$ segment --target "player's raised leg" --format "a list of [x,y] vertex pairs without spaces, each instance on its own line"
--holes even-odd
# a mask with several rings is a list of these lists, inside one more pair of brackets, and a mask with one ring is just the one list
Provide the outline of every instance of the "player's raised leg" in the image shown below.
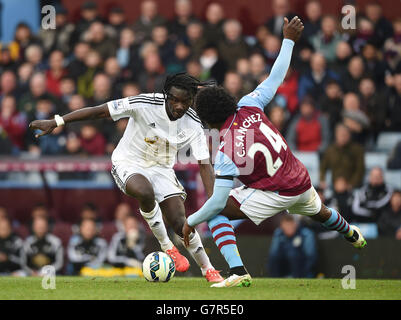
[[333,230],[337,231],[344,236],[345,239],[352,243],[355,248],[361,249],[365,247],[367,243],[358,227],[349,224],[335,209],[329,208],[322,204],[321,211],[316,215],[310,217],[319,222],[321,222],[324,227],[329,230]]
[[[198,232],[194,231],[190,236],[189,246],[186,248],[201,269],[203,276],[210,282],[219,282],[223,280],[219,273],[212,265],[205,251]],[[169,198],[159,204],[168,223],[183,242],[182,228],[185,222],[185,205],[180,197],[175,196]],[[185,260],[187,259],[182,256]],[[188,267],[189,269],[189,262]]]

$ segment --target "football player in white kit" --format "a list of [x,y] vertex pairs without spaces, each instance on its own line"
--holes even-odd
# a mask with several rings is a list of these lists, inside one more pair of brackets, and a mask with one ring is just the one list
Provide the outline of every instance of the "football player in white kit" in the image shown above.
[[[209,198],[213,194],[214,172],[209,160],[209,150],[201,122],[192,107],[198,87],[210,85],[209,83],[203,83],[184,73],[168,76],[165,82],[163,93],[142,94],[111,101],[99,106],[82,108],[62,116],[57,115],[51,120],[36,120],[30,123],[29,127],[34,130],[39,130],[36,137],[51,133],[54,128],[76,121],[111,118],[115,121],[121,118],[130,117],[123,136],[112,155],[112,174],[118,187],[126,194],[138,200],[141,213],[159,242],[162,250],[171,256],[175,262],[177,271],[184,272],[189,269],[189,262],[178,250],[170,240],[163,220],[163,216],[182,241],[182,228],[185,222],[185,211],[184,202],[186,194],[184,189],[176,177],[173,167],[177,153],[180,149],[190,147],[194,158],[199,162],[200,174]],[[210,282],[219,282],[224,280],[212,265],[203,247],[199,234],[195,232],[190,240],[190,245],[186,248],[197,263],[206,279]]]

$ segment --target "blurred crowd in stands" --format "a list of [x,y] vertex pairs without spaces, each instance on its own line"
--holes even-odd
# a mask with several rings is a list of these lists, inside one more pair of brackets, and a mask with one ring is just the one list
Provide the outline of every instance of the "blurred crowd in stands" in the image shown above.
[[[60,155],[110,155],[123,135],[127,119],[116,122],[105,120],[69,124],[38,140],[26,126],[34,119],[47,119],[88,106],[99,105],[114,99],[150,92],[161,92],[166,74],[184,71],[201,80],[214,79],[238,99],[250,92],[267,77],[281,47],[283,16],[291,18],[297,14],[292,11],[288,0],[273,0],[270,14],[254,35],[244,35],[239,20],[225,16],[224,8],[216,1],[208,5],[204,20],[194,15],[190,0],[175,0],[175,17],[170,20],[162,16],[154,0],[142,0],[140,17],[131,24],[122,7],[113,7],[106,16],[100,16],[97,2],[87,1],[81,5],[79,21],[70,21],[65,7],[56,6],[56,29],[42,30],[35,35],[23,21],[16,28],[14,41],[0,46],[0,154],[18,156],[25,153],[33,156]],[[324,203],[338,209],[350,222],[375,224],[378,235],[401,239],[401,194],[385,181],[383,169],[401,169],[401,140],[395,143],[387,161],[366,172],[364,153],[379,150],[378,137],[385,132],[401,133],[401,16],[391,21],[384,17],[379,2],[369,2],[358,15],[356,30],[342,30],[340,16],[322,14],[323,0],[307,0],[303,18],[305,28],[302,38],[295,48],[290,68],[273,101],[265,107],[265,112],[283,135],[293,151],[318,153],[320,158],[319,193]],[[116,228],[121,231],[108,243],[98,235],[102,228],[93,217],[82,219],[67,247],[67,255],[71,265],[68,272],[75,274],[82,264],[103,262],[135,264],[143,256],[142,230],[133,219],[117,220]],[[0,273],[13,264],[20,249],[23,270],[35,272],[35,265],[51,261],[60,266],[62,245],[58,238],[50,235],[51,221],[42,217],[33,219],[29,229],[32,234],[23,241],[14,234],[9,220],[0,217]],[[302,221],[324,238],[331,236],[317,225]],[[15,251],[5,258],[8,241],[16,242]],[[139,246],[135,252],[124,247],[135,239]],[[120,259],[116,249],[125,252],[128,260]],[[39,250],[48,253],[36,258],[31,255]],[[331,185],[333,190],[329,199],[325,191]],[[331,171],[331,182],[326,179],[327,171]],[[134,237],[128,228],[139,230]],[[2,209],[0,214],[5,217],[7,211]]]
[[121,203],[116,207],[113,221],[103,221],[99,216],[97,207],[91,203],[86,203],[80,213],[79,220],[74,223],[68,223],[55,220],[45,205],[39,204],[32,209],[30,222],[22,224],[17,220],[10,219],[6,208],[0,207],[0,275],[14,275],[18,276],[41,275],[42,268],[49,265],[54,267],[57,274],[79,275],[84,267],[90,268],[94,270],[105,267],[124,268],[141,268],[144,255],[146,232],[143,225],[134,214],[129,204]]

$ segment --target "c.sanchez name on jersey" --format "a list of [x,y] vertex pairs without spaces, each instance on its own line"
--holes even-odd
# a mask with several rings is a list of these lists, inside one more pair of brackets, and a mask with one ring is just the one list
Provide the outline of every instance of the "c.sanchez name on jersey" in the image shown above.
[[190,108],[183,117],[175,121],[171,121],[168,116],[166,109],[164,95],[159,93],[152,93],[150,94],[142,94],[108,102],[108,107],[111,117],[115,121],[125,117],[130,117],[123,136],[112,155],[112,162],[127,162],[132,165],[137,165],[145,168],[155,166],[170,168],[174,166],[176,156],[178,151],[185,147],[191,147],[193,157],[197,160],[209,159],[209,153],[204,132],[201,122],[194,110]]

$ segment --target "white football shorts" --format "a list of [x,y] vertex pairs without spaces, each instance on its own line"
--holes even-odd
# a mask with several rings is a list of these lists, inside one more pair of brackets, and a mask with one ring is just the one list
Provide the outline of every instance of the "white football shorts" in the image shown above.
[[126,184],[129,178],[135,175],[140,174],[147,178],[153,187],[156,202],[160,203],[169,198],[175,196],[180,196],[185,201],[187,195],[184,188],[177,178],[173,169],[171,168],[165,168],[156,166],[145,168],[139,166],[117,162],[113,162],[111,173],[119,189],[126,194]]
[[297,214],[309,216],[312,216],[320,212],[322,204],[319,196],[314,188],[312,187],[300,195],[294,196],[281,196],[276,192],[259,190],[242,186],[231,190],[230,195],[238,204],[242,212],[246,215],[257,225],[266,219],[286,210],[292,214]]

